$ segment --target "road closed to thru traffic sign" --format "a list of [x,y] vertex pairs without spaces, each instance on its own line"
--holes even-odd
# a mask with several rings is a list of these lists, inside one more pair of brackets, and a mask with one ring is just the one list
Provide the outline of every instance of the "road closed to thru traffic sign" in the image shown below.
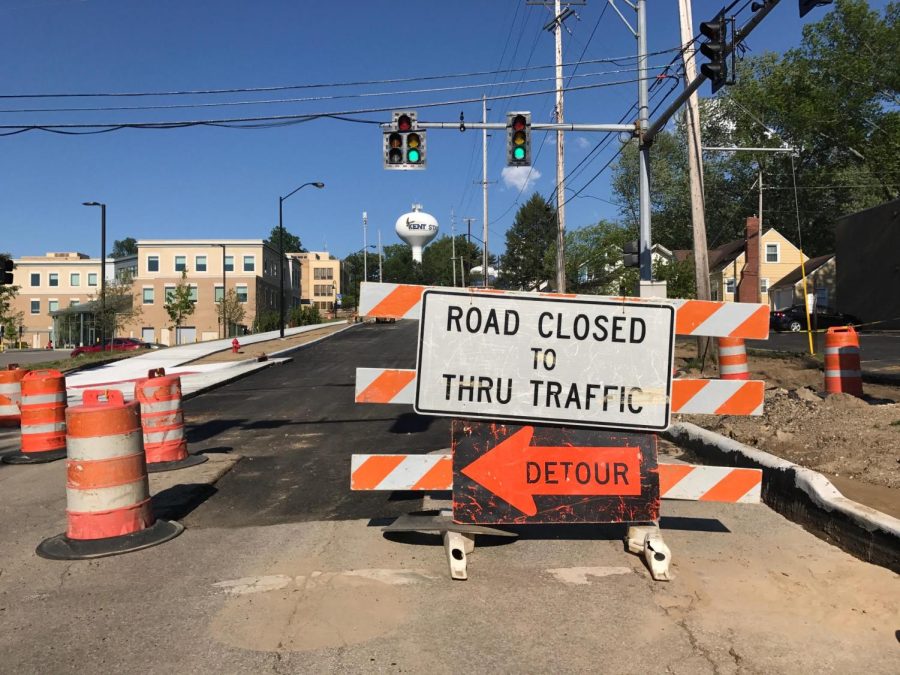
[[416,411],[422,414],[463,416],[482,419],[546,422],[640,430],[664,430],[669,424],[675,312],[673,305],[657,302],[528,295],[427,289],[423,295],[417,358]]

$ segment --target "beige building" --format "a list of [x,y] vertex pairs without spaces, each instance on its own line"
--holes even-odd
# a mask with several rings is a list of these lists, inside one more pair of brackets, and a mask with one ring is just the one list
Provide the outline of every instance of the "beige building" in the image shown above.
[[[20,340],[34,348],[44,348],[54,336],[51,312],[86,303],[98,295],[100,287],[101,260],[82,253],[72,252],[51,252],[41,256],[24,256],[14,260],[13,284],[19,287],[18,293],[11,303],[12,314],[21,313]],[[107,258],[107,283],[114,278],[114,260]],[[85,338],[85,342],[93,342],[92,334]]]
[[[760,236],[759,279],[760,303],[769,304],[769,288],[794,270],[800,263],[802,257],[804,263],[808,258],[800,253],[799,249],[775,229],[768,229]],[[745,264],[744,240],[739,240],[721,247],[723,255],[714,261],[716,250],[710,251],[710,279],[712,300],[735,301],[736,288]]]
[[335,307],[337,297],[341,292],[340,260],[332,256],[327,252],[311,252],[291,253],[287,255],[300,263],[300,304],[311,305],[321,310],[332,311]]
[[[133,282],[135,302],[142,308],[140,314],[126,332],[145,341],[166,344],[180,344],[223,337],[217,304],[223,297],[224,289],[234,289],[246,312],[238,332],[250,329],[260,313],[278,311],[280,269],[278,251],[260,240],[138,240],[137,272]],[[196,309],[176,330],[164,306],[181,279],[184,270]],[[291,306],[299,302],[296,290],[299,282],[299,272],[285,260],[285,300],[286,316]]]

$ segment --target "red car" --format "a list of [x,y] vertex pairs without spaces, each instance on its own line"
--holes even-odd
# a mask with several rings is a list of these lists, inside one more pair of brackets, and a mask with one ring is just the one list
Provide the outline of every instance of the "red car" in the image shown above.
[[101,346],[100,344],[77,347],[70,353],[70,357],[74,358],[82,354],[99,352],[104,351],[134,351],[142,349],[149,349],[150,345],[140,340],[133,338],[115,338],[111,340],[106,340]]

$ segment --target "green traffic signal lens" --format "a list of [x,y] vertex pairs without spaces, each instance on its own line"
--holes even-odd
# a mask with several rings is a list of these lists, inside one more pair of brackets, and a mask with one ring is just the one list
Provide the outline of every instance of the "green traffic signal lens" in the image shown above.
[[525,159],[525,151],[524,147],[518,146],[513,149],[513,158],[518,161],[521,161]]
[[416,149],[409,149],[407,154],[407,158],[410,163],[418,163],[420,160],[420,152]]

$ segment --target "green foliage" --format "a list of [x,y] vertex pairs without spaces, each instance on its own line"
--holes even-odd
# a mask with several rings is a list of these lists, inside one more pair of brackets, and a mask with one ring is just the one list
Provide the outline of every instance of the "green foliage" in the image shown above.
[[[811,256],[834,252],[834,225],[837,218],[900,196],[900,116],[897,104],[900,72],[896,65],[897,46],[900,42],[900,5],[891,2],[880,15],[863,0],[838,0],[819,22],[805,25],[800,46],[781,55],[769,53],[739,62],[736,85],[725,88],[717,98],[701,100],[701,120],[704,146],[795,147],[800,151],[794,161],[798,191],[800,230],[804,252]],[[713,248],[743,235],[745,219],[758,211],[758,191],[754,185],[761,165],[763,173],[763,228],[774,227],[798,245],[798,225],[795,207],[791,156],[785,153],[708,153],[704,153],[704,187],[708,246]],[[692,248],[689,191],[683,121],[679,118],[676,132],[657,135],[651,150],[653,240],[671,249]],[[637,151],[629,146],[615,167],[613,185],[625,222],[637,223]]]
[[112,250],[109,255],[115,259],[126,257],[132,255],[136,255],[138,252],[136,239],[131,237],[127,237],[123,239],[114,241]]
[[279,313],[274,310],[265,310],[257,315],[253,323],[253,332],[257,333],[271,331],[279,329],[280,319]]
[[176,286],[167,296],[164,308],[173,324],[176,329],[181,325],[185,318],[193,314],[195,308],[194,302],[191,298],[191,291],[187,281],[187,269],[182,271],[181,278]]
[[508,287],[518,289],[533,290],[545,282],[555,280],[555,261],[548,261],[546,254],[548,250],[555,247],[557,232],[557,221],[555,211],[540,194],[534,193],[530,199],[518,209],[513,225],[506,232],[506,251],[502,259],[504,283]]
[[[632,294],[637,278],[637,271],[632,268],[625,268],[622,264],[622,245],[627,241],[637,236],[636,230],[623,227],[608,221],[601,221],[595,224],[579,229],[566,231],[566,267],[567,289],[572,292],[588,294]],[[555,269],[556,247],[555,244],[546,254],[546,263]]]
[[[438,286],[452,286],[454,281],[453,258],[454,238],[445,236],[433,242],[423,250],[422,275],[425,283]],[[456,235],[455,240],[456,268],[455,277],[457,286],[462,285],[459,259],[462,258],[467,283],[469,279],[471,267],[481,265],[482,250],[474,244],[469,242],[464,235]]]
[[323,322],[320,311],[317,307],[310,305],[303,305],[301,306],[292,308],[289,317],[289,322],[291,326],[301,326],[319,324]]
[[653,278],[657,280],[663,280],[667,282],[667,294],[668,298],[687,299],[696,298],[696,285],[693,258],[681,261],[673,260],[668,263],[657,261],[653,268]]
[[[12,318],[11,313],[11,303],[18,293],[19,286],[5,285],[0,284],[0,322],[7,323]],[[12,259],[11,253],[0,253],[0,269],[2,269],[6,261]]]
[[[287,253],[298,252],[306,252],[306,250],[302,245],[299,236],[292,234],[285,227],[284,232],[284,246],[283,250]],[[278,226],[274,226],[271,231],[270,236],[264,241],[268,244],[273,247],[276,251],[279,250],[279,239],[280,229]]]
[[220,324],[224,321],[226,328],[226,334],[230,336],[236,333],[235,327],[240,325],[245,316],[245,311],[244,304],[240,302],[235,289],[229,289],[224,296],[222,301],[217,302],[217,311]]
[[[131,277],[125,277],[112,282],[107,282],[104,289],[100,289],[89,297],[89,302],[93,304],[93,316],[98,336],[101,332],[106,336],[114,336],[142,315],[142,307],[134,301],[133,283]],[[68,316],[69,312],[65,310],[59,316]]]

